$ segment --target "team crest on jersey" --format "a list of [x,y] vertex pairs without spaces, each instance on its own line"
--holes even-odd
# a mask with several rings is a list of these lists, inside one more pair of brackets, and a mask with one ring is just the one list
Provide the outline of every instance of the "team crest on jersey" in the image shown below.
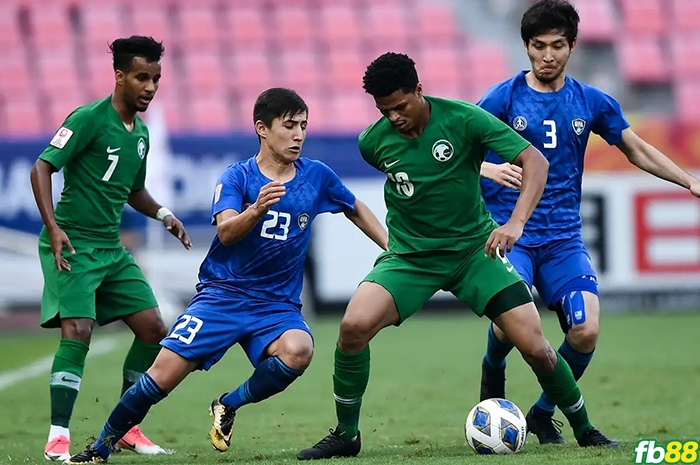
[[522,116],[518,116],[514,118],[513,123],[513,128],[518,131],[524,131],[527,127],[527,123],[528,125],[526,118]]
[[444,162],[450,160],[454,154],[454,149],[452,145],[448,140],[444,139],[440,139],[433,144],[432,149],[432,154],[435,159],[440,162]]
[[575,118],[577,119],[572,120],[572,126],[574,130],[577,135],[581,135],[582,134],[584,130],[586,125],[586,121],[584,119],[580,118]]
[[137,152],[140,158],[143,159],[146,154],[146,143],[144,138],[139,138],[137,145]]
[[298,224],[301,230],[305,230],[309,223],[310,218],[308,214],[307,213],[303,213],[298,216]]

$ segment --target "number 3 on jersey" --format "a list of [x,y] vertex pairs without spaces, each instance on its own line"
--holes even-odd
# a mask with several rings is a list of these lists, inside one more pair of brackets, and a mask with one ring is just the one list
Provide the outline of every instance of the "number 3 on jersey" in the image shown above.
[[407,197],[411,197],[414,192],[414,185],[410,181],[407,173],[403,172],[397,172],[395,175],[391,173],[387,173],[388,179],[395,183],[395,186],[398,192],[407,196]]
[[556,122],[553,120],[544,120],[543,123],[548,129],[545,133],[545,135],[548,139],[543,145],[544,148],[551,149],[556,148],[557,146]]

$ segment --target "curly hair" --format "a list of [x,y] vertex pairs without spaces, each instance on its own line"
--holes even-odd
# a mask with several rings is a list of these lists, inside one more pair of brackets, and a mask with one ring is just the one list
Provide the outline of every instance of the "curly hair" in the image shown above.
[[374,97],[385,97],[399,90],[405,93],[411,93],[415,91],[419,81],[414,61],[408,55],[399,53],[387,52],[376,59],[368,66],[363,78],[363,88],[366,92]]

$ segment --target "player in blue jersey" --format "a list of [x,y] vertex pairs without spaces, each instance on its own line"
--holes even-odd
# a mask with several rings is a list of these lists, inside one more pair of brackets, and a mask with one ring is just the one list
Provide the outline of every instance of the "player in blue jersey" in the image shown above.
[[151,367],[132,388],[127,391],[111,414],[97,440],[64,464],[104,463],[117,441],[133,426],[141,423],[151,406],[162,400],[194,370],[208,370],[235,344],[240,344],[255,369],[251,377],[237,388],[214,399],[209,410],[214,423],[209,437],[214,448],[222,452],[229,449],[235,415],[240,407],[266,399],[286,389],[310,364],[313,351],[312,335],[302,315],[300,298],[305,254],[309,244],[312,222],[319,213],[343,213],[382,249],[387,250],[388,233],[371,211],[346,188],[335,173],[322,162],[299,157],[306,134],[308,107],[293,90],[274,88],[261,93],[256,102],[253,113],[256,131],[260,140],[260,151],[256,156],[228,167],[216,184],[212,209],[212,222],[217,228],[217,234],[200,269],[196,295],[161,344],[163,348]]
[[[599,134],[608,144],[617,146],[630,162],[643,170],[688,189],[694,196],[700,196],[700,183],[656,149],[638,137],[630,128],[617,101],[599,90],[566,76],[566,64],[576,44],[579,17],[574,7],[563,0],[541,0],[530,7],[522,16],[521,35],[533,68],[492,87],[479,102],[480,106],[510,125],[545,155],[550,164],[548,180],[541,200],[524,229],[522,237],[509,253],[508,258],[529,286],[537,289],[545,304],[557,313],[565,338],[559,349],[560,354],[569,364],[577,380],[581,377],[592,358],[599,334],[599,305],[597,279],[581,236],[580,204],[584,154],[590,133]],[[502,225],[508,220],[518,197],[520,174],[520,168],[506,163],[494,153],[488,153],[482,166],[482,191],[487,207],[495,220]],[[491,324],[489,329],[487,351],[482,368],[481,399],[505,396],[505,358],[513,347],[499,328]],[[541,443],[563,443],[558,421],[553,419],[555,405],[543,394],[527,414],[528,429],[536,435]]]

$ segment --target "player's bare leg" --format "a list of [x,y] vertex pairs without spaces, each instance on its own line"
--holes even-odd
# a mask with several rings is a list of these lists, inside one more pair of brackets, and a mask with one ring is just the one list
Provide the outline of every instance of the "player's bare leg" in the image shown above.
[[618,448],[618,444],[606,437],[599,431],[591,425],[581,393],[575,381],[569,365],[551,346],[544,336],[538,311],[533,302],[516,307],[502,314],[495,318],[494,322],[521,353],[524,359],[531,367],[536,375],[543,390],[565,414],[573,430],[580,446],[602,446]]
[[298,460],[307,460],[356,456],[361,450],[361,436],[358,428],[361,403],[369,379],[369,342],[380,330],[399,321],[399,315],[393,297],[384,287],[372,282],[362,282],[349,303],[341,323],[339,338],[335,355],[334,386],[334,393],[338,423],[337,428],[312,447],[298,453]]
[[213,447],[220,452],[224,452],[229,449],[237,410],[244,405],[262,401],[284,390],[297,378],[303,373],[310,364],[313,356],[313,340],[309,332],[299,329],[288,329],[268,346],[265,352],[266,359],[261,362],[256,368],[252,376],[235,390],[224,394],[213,400],[210,409],[210,415],[213,419],[213,424],[210,433],[210,441]]
[[[135,336],[135,340],[128,354],[124,364],[124,381],[122,389],[122,394],[127,391],[154,362],[154,360],[160,352],[159,342],[167,335],[167,329],[163,321],[158,308],[153,308],[129,315],[123,318],[124,323],[131,329]],[[153,442],[145,436],[138,425],[129,430],[117,444],[117,449],[127,449],[140,454],[149,455],[166,454],[166,450]]]
[[[591,360],[597,343],[599,332],[599,300],[597,295],[588,291],[575,291],[568,294],[559,305],[558,312],[561,313],[560,319],[564,322],[570,322],[571,326],[567,328],[565,340],[558,349],[559,354],[569,365],[576,381],[580,379]],[[541,444],[559,444],[565,442],[561,434],[561,422],[553,418],[555,404],[543,393],[527,414],[528,427],[531,432],[536,435]]]
[[110,415],[97,440],[82,452],[71,457],[63,463],[69,465],[91,463],[105,463],[110,454],[115,451],[118,441],[130,430],[142,422],[151,407],[162,400],[184,380],[197,366],[198,362],[188,360],[166,348],[162,348],[158,356],[152,365],[140,380],[127,391]]

